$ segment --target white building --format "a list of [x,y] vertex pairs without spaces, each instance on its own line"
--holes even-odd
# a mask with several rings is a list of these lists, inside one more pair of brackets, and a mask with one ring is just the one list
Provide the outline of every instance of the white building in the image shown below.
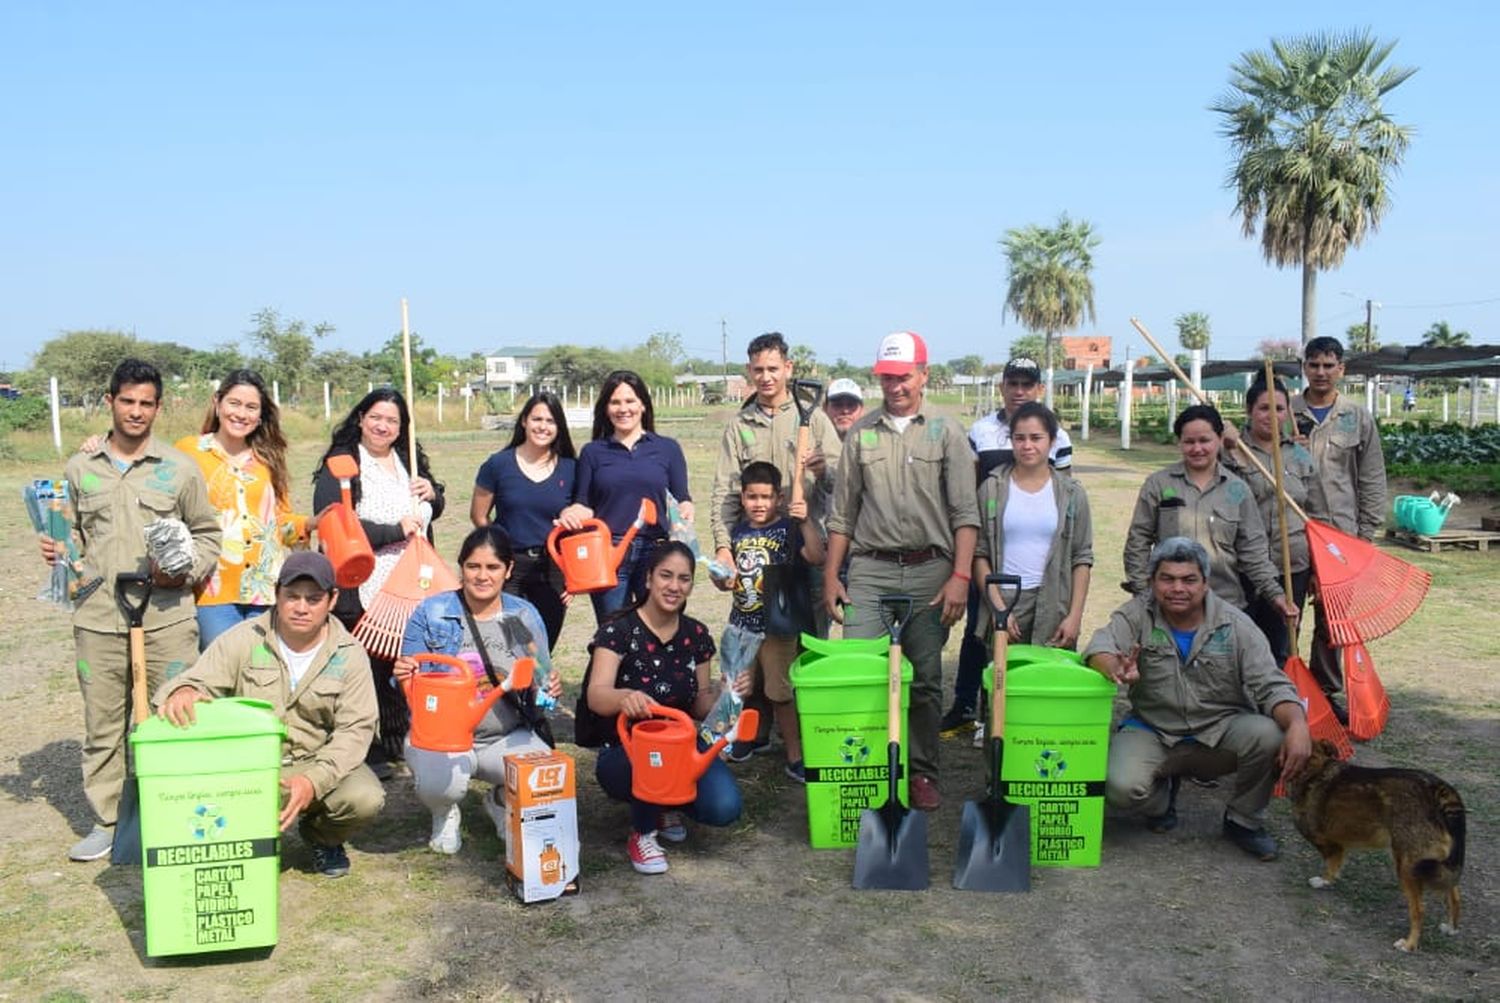
[[532,375],[543,349],[527,347],[511,346],[499,348],[485,356],[485,384],[488,389],[518,389],[532,382]]

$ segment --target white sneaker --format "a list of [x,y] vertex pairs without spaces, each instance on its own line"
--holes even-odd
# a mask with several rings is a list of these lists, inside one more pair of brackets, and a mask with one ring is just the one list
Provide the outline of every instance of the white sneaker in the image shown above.
[[461,847],[461,839],[460,830],[461,814],[458,804],[453,804],[445,814],[433,814],[431,837],[429,841],[429,848],[438,854],[452,855],[458,853]]
[[627,854],[633,867],[637,872],[645,874],[660,874],[669,870],[666,857],[656,838],[657,832],[643,833],[632,832],[627,839]]
[[508,824],[506,808],[500,800],[502,789],[498,786],[493,786],[482,798],[483,807],[495,826],[498,835],[502,842],[506,839]]
[[78,862],[94,861],[109,856],[112,850],[115,831],[114,827],[96,824],[89,833],[70,848],[68,855],[70,860]]
[[658,816],[658,829],[657,834],[659,838],[672,843],[683,843],[687,838],[688,834],[683,813],[676,810],[662,810]]

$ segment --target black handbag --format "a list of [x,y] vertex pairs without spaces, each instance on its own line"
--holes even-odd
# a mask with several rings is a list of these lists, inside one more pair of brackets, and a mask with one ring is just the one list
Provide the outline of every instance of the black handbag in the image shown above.
[[[535,695],[532,688],[528,688],[522,693],[506,693],[501,699],[511,706],[534,734],[550,748],[556,748],[556,743],[550,721],[535,705]],[[492,686],[499,687],[502,683],[493,667],[477,622],[460,593],[459,600],[483,667]]]

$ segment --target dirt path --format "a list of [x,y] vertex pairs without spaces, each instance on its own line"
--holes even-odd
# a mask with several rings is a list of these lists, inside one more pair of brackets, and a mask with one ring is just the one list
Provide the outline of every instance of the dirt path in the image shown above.
[[[1379,855],[1356,856],[1337,892],[1307,888],[1317,856],[1293,831],[1284,804],[1274,806],[1270,825],[1285,847],[1281,861],[1260,865],[1226,845],[1218,834],[1222,793],[1190,786],[1183,792],[1179,830],[1157,837],[1129,819],[1107,819],[1102,867],[1092,870],[1036,870],[1029,896],[990,896],[955,892],[948,885],[962,801],[983,792],[980,754],[957,741],[943,744],[944,808],[929,819],[934,886],[928,893],[860,893],[849,889],[852,852],[808,850],[804,801],[769,756],[740,768],[747,801],[743,821],[725,832],[695,830],[662,878],[636,876],[622,858],[625,809],[602,798],[592,780],[592,754],[580,753],[584,892],[557,904],[524,908],[512,901],[500,881],[500,844],[472,792],[464,807],[464,850],[452,859],[425,851],[427,819],[403,777],[392,783],[386,814],[353,848],[354,873],[338,883],[309,877],[296,839],[288,841],[281,887],[280,943],[269,957],[160,962],[143,959],[138,870],[66,863],[62,851],[89,824],[77,779],[80,716],[66,623],[32,600],[40,575],[18,505],[0,510],[8,575],[0,579],[0,622],[7,628],[0,668],[0,890],[0,999],[235,998],[385,999],[825,998],[984,999],[1015,995],[1044,999],[1167,998],[1479,999],[1500,997],[1500,896],[1494,833],[1500,770],[1500,643],[1492,626],[1500,600],[1500,556],[1468,554],[1422,558],[1436,575],[1432,596],[1409,626],[1372,648],[1396,707],[1386,734],[1359,752],[1361,762],[1417,764],[1444,775],[1462,791],[1470,807],[1464,929],[1456,939],[1439,935],[1432,915],[1420,955],[1400,956],[1389,945],[1404,930],[1405,910],[1388,864]],[[1090,633],[1121,598],[1120,541],[1135,491],[1149,466],[1110,450],[1084,446],[1077,467],[1094,505],[1098,559],[1085,629]],[[465,511],[468,475],[489,447],[471,441],[438,444],[434,461],[450,483],[450,510]],[[570,617],[558,655],[571,689],[577,686],[592,617],[578,609]],[[712,463],[709,438],[684,436],[696,485]],[[705,589],[692,601],[693,614],[721,625],[725,602]],[[0,472],[0,492],[14,498],[21,474]],[[458,529],[438,524],[444,552],[456,546]],[[298,446],[297,463],[311,464],[311,446]]]

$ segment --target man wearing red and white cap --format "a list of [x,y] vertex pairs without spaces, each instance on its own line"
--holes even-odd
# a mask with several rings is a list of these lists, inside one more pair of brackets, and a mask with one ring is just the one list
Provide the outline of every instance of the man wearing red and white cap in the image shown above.
[[[902,633],[903,652],[914,666],[908,721],[911,805],[929,811],[938,808],[938,727],[942,696],[941,654],[951,625],[965,612],[969,575],[979,524],[973,454],[960,424],[929,412],[923,401],[928,372],[926,342],[913,332],[897,332],[882,339],[874,369],[882,387],[883,405],[866,413],[848,432],[836,479],[824,573],[824,597],[831,617],[845,622],[845,638],[875,638],[885,633],[879,600],[882,595],[910,594],[920,602]],[[851,555],[847,592],[837,573],[846,554]],[[851,603],[846,620],[838,604]]]

